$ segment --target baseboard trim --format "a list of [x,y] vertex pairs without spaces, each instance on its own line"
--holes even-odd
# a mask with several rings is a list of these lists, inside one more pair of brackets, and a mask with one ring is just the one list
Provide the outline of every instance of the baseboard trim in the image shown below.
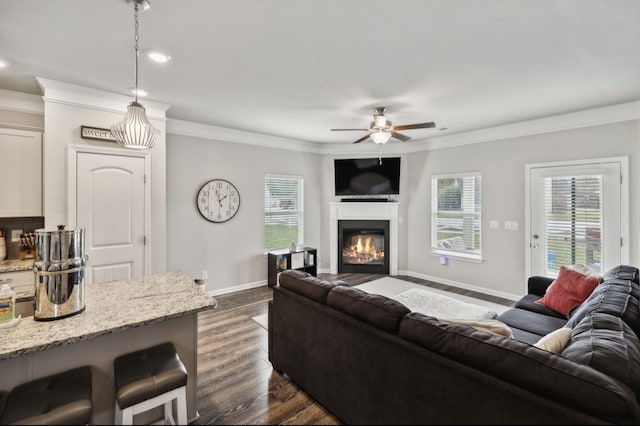
[[399,271],[399,275],[406,275],[412,277],[426,280],[459,288],[506,299],[516,301],[520,299],[523,295],[517,295],[505,292],[498,291],[474,285],[459,282],[439,277],[407,271]]

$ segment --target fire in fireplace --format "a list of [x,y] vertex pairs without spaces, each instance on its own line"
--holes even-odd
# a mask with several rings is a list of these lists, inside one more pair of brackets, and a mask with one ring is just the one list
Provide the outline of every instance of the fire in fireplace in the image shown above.
[[347,241],[342,249],[342,258],[344,263],[349,264],[384,264],[384,236],[378,235],[366,235],[362,232],[358,232],[346,238]]
[[338,225],[338,272],[370,273],[375,274],[389,274],[389,265],[387,255],[389,248],[389,220],[339,220]]

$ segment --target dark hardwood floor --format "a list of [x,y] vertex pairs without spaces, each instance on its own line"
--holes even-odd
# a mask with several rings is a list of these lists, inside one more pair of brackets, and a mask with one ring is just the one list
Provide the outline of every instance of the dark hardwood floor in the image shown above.
[[[213,310],[199,313],[198,342],[198,356],[197,403],[200,418],[192,424],[212,424],[341,424],[341,422],[286,378],[273,370],[268,360],[267,331],[254,321],[253,317],[267,312],[267,305],[272,296],[272,288],[266,286],[258,288],[217,296],[218,306]],[[512,306],[511,301],[404,276],[399,278],[425,285]],[[331,280],[339,279],[356,286],[382,277],[384,275],[359,274],[318,274],[320,278]]]

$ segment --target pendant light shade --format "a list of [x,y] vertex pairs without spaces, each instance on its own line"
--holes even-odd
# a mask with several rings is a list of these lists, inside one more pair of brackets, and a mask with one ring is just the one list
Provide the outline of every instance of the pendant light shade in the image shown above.
[[148,149],[153,147],[160,135],[160,131],[152,126],[147,117],[143,105],[134,101],[129,104],[127,108],[127,113],[124,119],[111,127],[111,133],[118,143],[127,148],[136,149]]
[[144,106],[138,102],[138,65],[139,51],[138,42],[139,38],[138,31],[138,10],[141,3],[146,11],[150,6],[147,0],[134,0],[135,22],[135,42],[134,46],[135,52],[135,100],[128,105],[125,118],[120,122],[111,127],[111,133],[118,143],[127,148],[134,149],[149,149],[154,146],[160,135],[160,131],[152,126],[147,117]]

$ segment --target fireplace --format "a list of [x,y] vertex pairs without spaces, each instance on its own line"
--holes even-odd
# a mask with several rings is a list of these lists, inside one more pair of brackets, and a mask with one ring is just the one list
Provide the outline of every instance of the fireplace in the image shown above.
[[389,274],[389,220],[338,220],[338,273],[356,273]]
[[388,228],[385,237],[385,243],[384,254],[385,260],[388,265],[388,274],[392,276],[398,275],[398,226],[399,218],[398,214],[399,206],[399,202],[391,202],[383,201],[379,202],[330,202],[329,240],[330,274],[338,274],[339,253],[340,253],[338,240],[339,236],[338,227],[338,222],[347,221],[362,221],[366,222],[375,221],[384,221],[388,223]]

